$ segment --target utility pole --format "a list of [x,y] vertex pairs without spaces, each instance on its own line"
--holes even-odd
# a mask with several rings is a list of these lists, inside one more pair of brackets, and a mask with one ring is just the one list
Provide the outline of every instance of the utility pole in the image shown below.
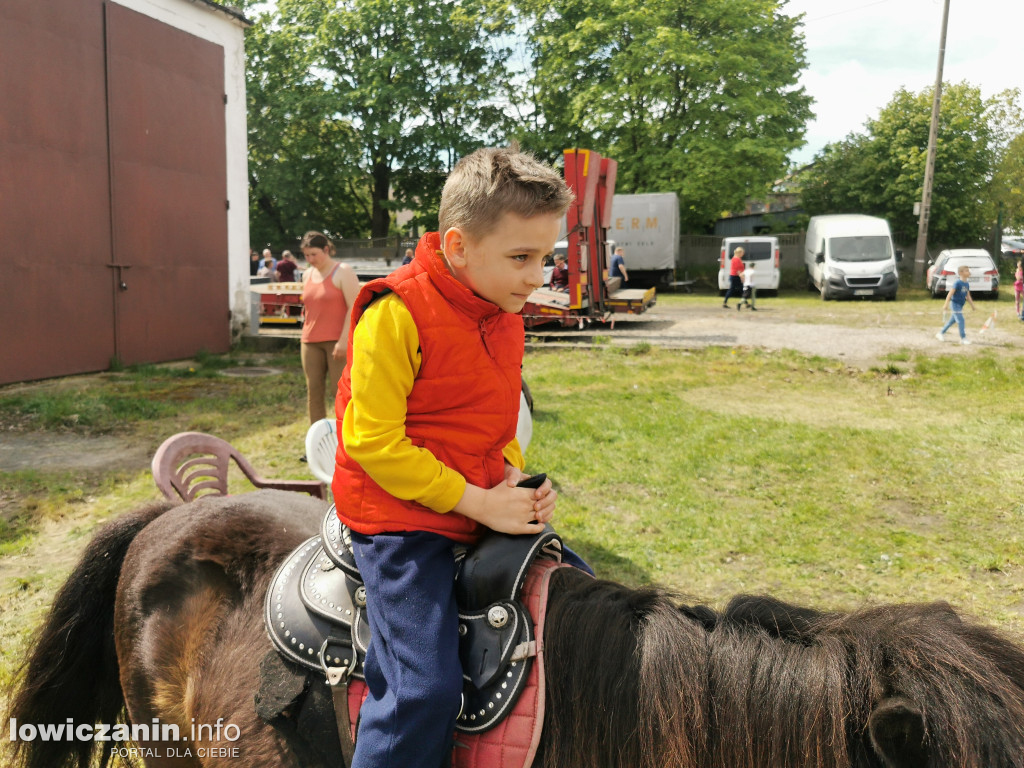
[[919,226],[913,274],[914,284],[919,285],[923,283],[927,248],[927,243],[937,138],[941,99],[943,68],[949,9],[949,0],[944,0],[944,8],[942,22],[936,80],[934,90],[925,173],[919,219]]

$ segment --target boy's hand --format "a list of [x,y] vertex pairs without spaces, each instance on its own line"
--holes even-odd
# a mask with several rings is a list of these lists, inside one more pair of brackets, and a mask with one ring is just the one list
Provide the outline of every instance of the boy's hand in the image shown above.
[[[557,493],[553,488],[550,479],[543,475],[545,479],[541,485],[534,490],[534,507],[536,520],[542,524],[550,522],[554,515],[554,510],[557,497]],[[505,476],[506,482],[515,487],[531,476],[522,472],[512,465],[505,464]]]
[[453,510],[496,531],[512,534],[537,534],[553,516],[557,493],[553,490],[549,478],[538,489],[520,488],[515,486],[525,475],[513,467],[506,467],[506,480],[490,489],[485,489],[468,484],[462,497]]

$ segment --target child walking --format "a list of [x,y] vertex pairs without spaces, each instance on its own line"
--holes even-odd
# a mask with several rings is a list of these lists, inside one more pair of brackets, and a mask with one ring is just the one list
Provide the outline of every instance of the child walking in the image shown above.
[[742,300],[736,304],[738,312],[744,305],[749,307],[752,311],[756,311],[756,288],[754,284],[754,274],[755,264],[752,262],[745,266],[742,274],[743,280],[743,287]]
[[[363,669],[369,693],[361,711],[352,768],[441,768],[449,758],[464,683],[458,651],[458,615],[453,586],[456,567],[453,544],[475,542],[486,529],[513,534],[536,534],[553,516],[557,495],[548,479],[536,490],[517,487],[525,465],[516,438],[525,332],[520,312],[532,291],[544,284],[543,264],[552,251],[572,195],[558,173],[515,148],[478,150],[458,163],[442,188],[438,231],[421,238],[411,263],[365,285],[354,302],[347,365],[338,388],[339,444],[332,488],[340,519],[352,529],[353,551],[367,589],[367,611],[372,638]],[[587,568],[577,556],[563,549],[563,560]]]
[[1024,267],[1022,267],[1022,260],[1018,260],[1015,273],[1014,291],[1015,305],[1015,311],[1017,316],[1024,321],[1024,314],[1022,314],[1022,296],[1024,296]]
[[968,278],[970,277],[970,268],[965,265],[958,268],[958,278],[948,293],[942,310],[952,309],[950,318],[936,335],[937,340],[943,341],[945,332],[956,322],[959,330],[961,344],[967,345],[972,344],[966,337],[963,309],[965,302],[970,302],[973,311],[977,309],[970,294]]

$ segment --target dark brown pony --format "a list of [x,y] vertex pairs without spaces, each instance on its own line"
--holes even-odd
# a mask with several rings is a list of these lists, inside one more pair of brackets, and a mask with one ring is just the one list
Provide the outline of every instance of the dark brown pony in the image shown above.
[[[545,638],[548,681],[544,734],[536,764],[548,768],[869,768],[1006,768],[1024,765],[1024,651],[988,628],[965,622],[946,604],[885,606],[847,614],[817,612],[762,597],[737,597],[721,613],[704,606],[681,607],[674,597],[656,589],[636,590],[562,569],[553,585]],[[254,713],[260,663],[271,647],[262,624],[263,595],[273,569],[296,545],[317,531],[323,503],[299,494],[263,491],[243,496],[205,499],[178,507],[152,506],[117,519],[98,532],[58,595],[20,676],[9,713],[19,724],[146,723],[176,724],[186,741],[170,743],[140,739],[147,766],[314,766],[340,763],[312,752],[300,731],[270,728]],[[13,765],[23,768],[87,768],[118,742],[16,740]],[[233,741],[215,740],[210,726],[218,721],[236,726]],[[221,756],[203,750],[219,746],[235,749]],[[206,725],[206,731],[190,737],[194,724]]]

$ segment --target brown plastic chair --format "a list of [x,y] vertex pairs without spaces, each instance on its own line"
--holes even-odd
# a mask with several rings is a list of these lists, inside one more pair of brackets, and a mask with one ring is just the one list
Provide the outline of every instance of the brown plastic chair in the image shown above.
[[157,450],[151,464],[153,476],[157,486],[166,498],[173,500],[177,495],[187,503],[203,495],[228,495],[228,476],[230,461],[234,462],[252,485],[258,487],[303,492],[322,499],[326,498],[326,486],[318,481],[282,480],[269,480],[258,475],[250,463],[228,441],[200,432],[183,432],[169,437]]

